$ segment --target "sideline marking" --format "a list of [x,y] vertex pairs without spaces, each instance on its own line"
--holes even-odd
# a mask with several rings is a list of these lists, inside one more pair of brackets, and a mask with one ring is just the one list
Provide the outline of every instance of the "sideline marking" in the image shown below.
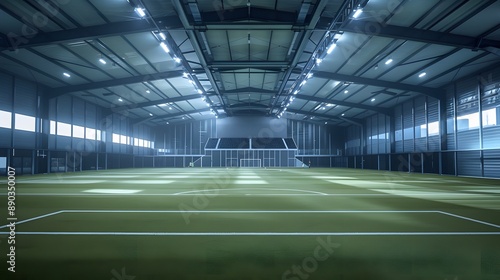
[[[17,232],[18,235],[85,235],[108,236],[440,236],[463,235],[500,235],[500,232]],[[6,232],[0,232],[0,235],[9,234]]]

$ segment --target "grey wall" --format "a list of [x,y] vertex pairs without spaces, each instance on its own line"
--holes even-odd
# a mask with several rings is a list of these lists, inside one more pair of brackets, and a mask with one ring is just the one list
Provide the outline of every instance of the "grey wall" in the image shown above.
[[226,137],[259,138],[272,138],[276,137],[281,138],[287,137],[287,132],[286,128],[287,126],[286,119],[281,119],[269,117],[228,117],[226,118],[216,119],[217,137],[223,138]]

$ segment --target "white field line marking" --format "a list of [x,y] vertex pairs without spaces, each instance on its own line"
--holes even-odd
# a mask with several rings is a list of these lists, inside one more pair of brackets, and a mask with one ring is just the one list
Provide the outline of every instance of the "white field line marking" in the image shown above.
[[[39,216],[38,216],[24,220],[18,221],[14,224],[20,224],[35,220],[40,219],[51,216],[62,213],[65,211],[63,210],[55,212],[54,212]],[[9,225],[2,225],[4,226],[0,226],[0,229],[9,227]]]
[[[429,236],[476,235],[500,235],[500,232],[15,232],[19,235],[83,235],[106,236]],[[0,232],[0,235],[10,234],[8,232]]]
[[306,190],[294,189],[274,189],[268,188],[238,188],[234,189],[219,189],[201,190],[197,190],[182,192],[175,193],[174,195],[180,195],[194,193],[209,192],[213,193],[215,191],[243,191],[249,190],[270,191],[285,191],[300,192],[316,194],[323,195],[327,195],[327,194],[320,192]]
[[[199,194],[191,193],[186,194],[170,193],[145,193],[123,194],[115,194],[93,193],[31,193],[17,193],[16,196],[114,196],[112,195],[119,196],[196,196]],[[329,194],[323,193],[317,194],[303,193],[295,194],[277,193],[275,194],[245,194],[244,195],[265,196],[316,196],[320,195],[325,196],[340,196],[344,197],[355,196],[384,196],[390,198],[399,198],[393,195],[384,193],[353,194]],[[224,194],[220,193],[216,196],[237,196],[242,194]],[[0,196],[7,196],[7,194],[0,194]]]
[[426,210],[199,210],[201,211],[195,210],[62,210],[59,212],[68,213],[228,213],[232,214],[247,213],[439,213],[442,211]]
[[459,215],[446,212],[442,211],[437,211],[439,212],[445,215],[446,215],[462,219],[486,225],[497,228],[500,228],[500,225],[495,225],[497,224],[490,223],[475,219],[466,217]]

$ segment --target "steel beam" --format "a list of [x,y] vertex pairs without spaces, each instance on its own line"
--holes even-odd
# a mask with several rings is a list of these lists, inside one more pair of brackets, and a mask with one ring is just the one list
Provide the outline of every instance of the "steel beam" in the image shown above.
[[342,120],[338,117],[325,114],[321,114],[319,113],[306,111],[302,110],[294,109],[287,109],[287,112],[291,113],[302,114],[308,116],[312,116],[317,117],[324,118],[332,120]]
[[190,95],[174,97],[165,99],[150,101],[121,106],[111,108],[112,111],[117,112],[128,110],[132,109],[141,108],[158,105],[183,101],[186,101],[194,99],[201,98],[202,96],[198,94],[192,94],[194,95]]
[[390,115],[391,111],[390,109],[373,106],[370,106],[362,104],[354,103],[343,101],[330,99],[298,94],[298,95],[294,96],[298,99],[300,99],[310,101],[311,101],[334,104],[348,107],[352,108],[356,108],[374,111],[385,115]]
[[103,81],[62,87],[52,89],[51,92],[50,98],[55,98],[62,95],[72,92],[83,91],[87,90],[103,88],[116,86],[128,84],[132,84],[151,81],[163,79],[174,78],[183,76],[183,71],[179,71],[171,71],[163,72],[152,74],[136,76]]
[[[133,20],[131,21],[117,22],[100,25],[77,28],[50,32],[38,33],[33,37],[27,38],[23,36],[12,36],[8,37],[8,40],[0,40],[0,51],[7,50],[15,50],[21,48],[25,48],[53,44],[58,44],[92,39],[113,36],[118,36],[133,33],[148,32],[157,30],[154,24],[152,24],[144,20]],[[154,19],[156,21],[162,21],[161,26],[173,27],[177,27],[181,26],[178,17],[169,17]]]
[[322,71],[314,72],[314,77],[332,80],[350,82],[357,84],[370,85],[379,87],[396,89],[413,92],[417,92],[438,99],[442,99],[445,93],[443,90],[436,88],[401,83],[361,77],[328,72]]
[[463,35],[426,30],[421,29],[382,24],[377,22],[358,20],[351,22],[342,28],[342,31],[363,34],[372,36],[376,36],[413,41],[442,45],[475,50],[489,48],[500,48],[500,41],[482,38],[477,38]]

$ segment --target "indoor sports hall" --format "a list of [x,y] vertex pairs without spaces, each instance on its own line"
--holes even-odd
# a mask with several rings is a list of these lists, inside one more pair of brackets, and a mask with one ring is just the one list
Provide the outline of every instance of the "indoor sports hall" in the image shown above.
[[123,280],[184,279],[298,280],[311,279],[456,280],[471,279],[500,280],[500,19],[500,2],[491,0],[136,0],[7,0],[0,2],[0,279],[88,279]]

